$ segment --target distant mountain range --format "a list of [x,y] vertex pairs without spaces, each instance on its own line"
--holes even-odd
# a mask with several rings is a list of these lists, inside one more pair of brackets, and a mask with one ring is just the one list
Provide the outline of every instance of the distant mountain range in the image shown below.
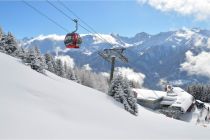
[[[25,38],[20,40],[20,44],[25,47],[38,46],[42,53],[49,52],[55,54],[64,55],[68,55],[73,58],[77,65],[80,66],[87,64],[96,72],[107,72],[111,69],[109,63],[105,61],[98,55],[98,51],[108,48],[123,46],[127,48],[125,54],[128,58],[130,64],[125,64],[121,62],[117,62],[117,66],[131,67],[134,71],[143,73],[146,76],[144,86],[151,88],[159,88],[160,82],[165,81],[171,82],[173,84],[183,86],[196,82],[200,82],[205,83],[209,82],[209,77],[205,70],[202,72],[202,66],[197,66],[197,60],[194,60],[196,56],[200,55],[203,52],[210,55],[210,40],[209,42],[210,35],[210,31],[196,28],[190,29],[180,29],[175,31],[163,32],[153,35],[144,32],[136,34],[134,37],[126,37],[115,34],[108,35],[104,34],[100,34],[100,36],[96,34],[82,34],[83,43],[80,49],[65,49],[63,42],[65,35],[41,35],[37,37],[31,38]],[[200,63],[202,64],[202,58]],[[192,66],[192,69],[189,67]]]

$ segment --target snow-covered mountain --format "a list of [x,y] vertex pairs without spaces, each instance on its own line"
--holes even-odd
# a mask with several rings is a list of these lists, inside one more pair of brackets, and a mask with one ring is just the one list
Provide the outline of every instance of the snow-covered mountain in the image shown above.
[[17,59],[2,53],[0,53],[0,65],[2,66],[0,70],[0,83],[1,87],[0,94],[0,109],[1,113],[0,118],[0,139],[207,139],[210,137],[209,128],[205,128],[188,123],[165,117],[164,115],[152,112],[140,106],[139,107],[139,116],[134,116],[124,110],[121,105],[105,94],[90,88],[78,84],[74,82],[57,76],[49,72],[44,75],[33,70],[28,66],[24,65],[21,61]]
[[[117,34],[106,35],[102,34],[98,35],[94,34],[82,34],[83,42],[81,48],[76,50],[66,49],[64,47],[63,41],[64,35],[49,35],[45,36],[41,35],[37,37],[30,39],[25,39],[20,42],[24,47],[28,47],[36,45],[40,47],[40,48],[43,53],[48,52],[55,52],[64,55],[68,55],[72,57],[76,63],[80,66],[87,64],[89,64],[92,69],[96,71],[105,72],[109,71],[110,67],[108,63],[103,60],[98,54],[98,51],[102,50],[106,48],[117,47],[123,46],[127,48],[126,55],[129,61],[129,65],[118,62],[116,66],[126,66],[132,67],[135,71],[143,73],[146,77],[145,78],[145,86],[152,88],[157,87],[160,81],[169,81],[174,84],[185,85],[194,82],[200,82],[205,83],[209,81],[210,74],[204,70],[198,69],[200,68],[199,64],[203,64],[202,63],[203,58],[200,57],[202,52],[209,54],[210,50],[209,44],[210,31],[196,28],[188,29],[184,28],[175,31],[163,32],[153,35],[148,34],[143,32],[139,33],[132,37],[124,37]],[[194,63],[194,59],[198,54],[201,61],[195,62]],[[193,69],[189,68],[193,67]]]

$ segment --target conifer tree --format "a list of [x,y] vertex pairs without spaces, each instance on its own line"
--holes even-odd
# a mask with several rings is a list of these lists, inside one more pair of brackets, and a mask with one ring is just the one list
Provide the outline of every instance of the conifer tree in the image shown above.
[[[78,80],[74,71],[74,70],[69,67],[68,66],[66,73],[66,78],[73,81],[78,82]],[[65,69],[65,68],[64,67],[64,69]]]
[[44,68],[42,62],[40,58],[40,54],[38,52],[37,54],[37,49],[35,48],[29,48],[29,50],[27,54],[26,63],[28,63],[31,67],[33,69],[41,73],[44,73]]
[[40,65],[40,69],[39,67],[41,73],[41,71],[42,71],[47,67],[43,56],[42,55],[38,47],[36,46],[35,45],[34,51],[36,56],[39,61]]
[[130,84],[129,86],[129,82],[127,78],[124,78],[122,83],[122,87],[124,92],[124,96],[125,96],[130,107],[130,110],[128,110],[129,112],[135,115],[139,114],[138,113],[137,105],[137,101],[134,95],[134,93],[131,89]]
[[1,40],[3,35],[3,31],[1,27],[0,28],[0,42]]
[[77,70],[78,72],[77,68],[73,68],[75,69],[71,69],[72,71],[71,79],[80,84],[81,84],[81,81],[78,75]]
[[123,102],[124,93],[122,87],[120,83],[119,82],[116,86],[116,88],[114,96],[113,96],[115,99],[116,100],[119,102],[123,103]]
[[69,69],[67,65],[66,61],[64,61],[64,72],[67,73],[68,69]]
[[44,56],[45,61],[46,65],[46,69],[51,72],[55,73],[55,69],[54,64],[55,66],[54,62],[55,63],[53,58],[52,55],[51,55],[48,53],[47,52]]
[[208,102],[208,92],[205,87],[205,90],[202,92],[201,101],[206,102]]
[[26,52],[23,47],[18,47],[16,51],[15,50],[14,55],[18,58],[19,58],[24,62],[26,62],[26,56],[27,58],[26,53]]
[[114,96],[116,92],[116,91],[118,88],[119,83],[121,86],[122,84],[122,76],[120,75],[116,76],[111,82],[110,87],[108,93],[110,96]]
[[130,87],[129,82],[126,78],[124,78],[120,75],[117,76],[112,80],[109,90],[108,94],[111,96],[112,96],[118,101],[122,103],[123,103],[125,110],[126,110],[131,113],[135,115],[137,115],[138,114],[137,101]]
[[208,95],[207,96],[207,101],[209,104],[210,100],[210,86],[208,85],[206,90],[207,90]]
[[5,51],[6,41],[6,37],[7,37],[3,32],[1,29],[0,33],[0,37],[1,35],[0,40],[0,51],[4,53],[7,51]]
[[6,53],[10,54],[11,55],[17,48],[17,43],[13,35],[11,35],[13,34],[9,32],[5,39],[5,46],[4,46]]
[[60,59],[56,59],[56,74],[59,76],[64,77],[64,67],[62,61]]

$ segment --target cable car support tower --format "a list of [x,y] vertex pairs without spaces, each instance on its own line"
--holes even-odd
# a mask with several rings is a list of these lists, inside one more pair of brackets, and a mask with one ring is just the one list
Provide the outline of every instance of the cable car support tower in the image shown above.
[[97,53],[101,56],[101,57],[110,63],[111,63],[111,67],[110,76],[109,82],[110,84],[113,78],[114,71],[115,65],[115,61],[117,60],[121,61],[125,63],[128,63],[128,58],[124,56],[123,51],[124,53],[125,48],[113,48],[109,49],[105,49],[102,51]]

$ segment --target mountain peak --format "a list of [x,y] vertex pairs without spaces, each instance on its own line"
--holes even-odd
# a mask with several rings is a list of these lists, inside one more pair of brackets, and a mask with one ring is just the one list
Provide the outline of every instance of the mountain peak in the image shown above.
[[151,37],[151,35],[145,32],[140,32],[142,33],[138,33],[133,37],[135,38],[139,38],[146,39]]
[[145,32],[139,32],[141,33],[137,33],[134,37],[149,36],[151,35]]

